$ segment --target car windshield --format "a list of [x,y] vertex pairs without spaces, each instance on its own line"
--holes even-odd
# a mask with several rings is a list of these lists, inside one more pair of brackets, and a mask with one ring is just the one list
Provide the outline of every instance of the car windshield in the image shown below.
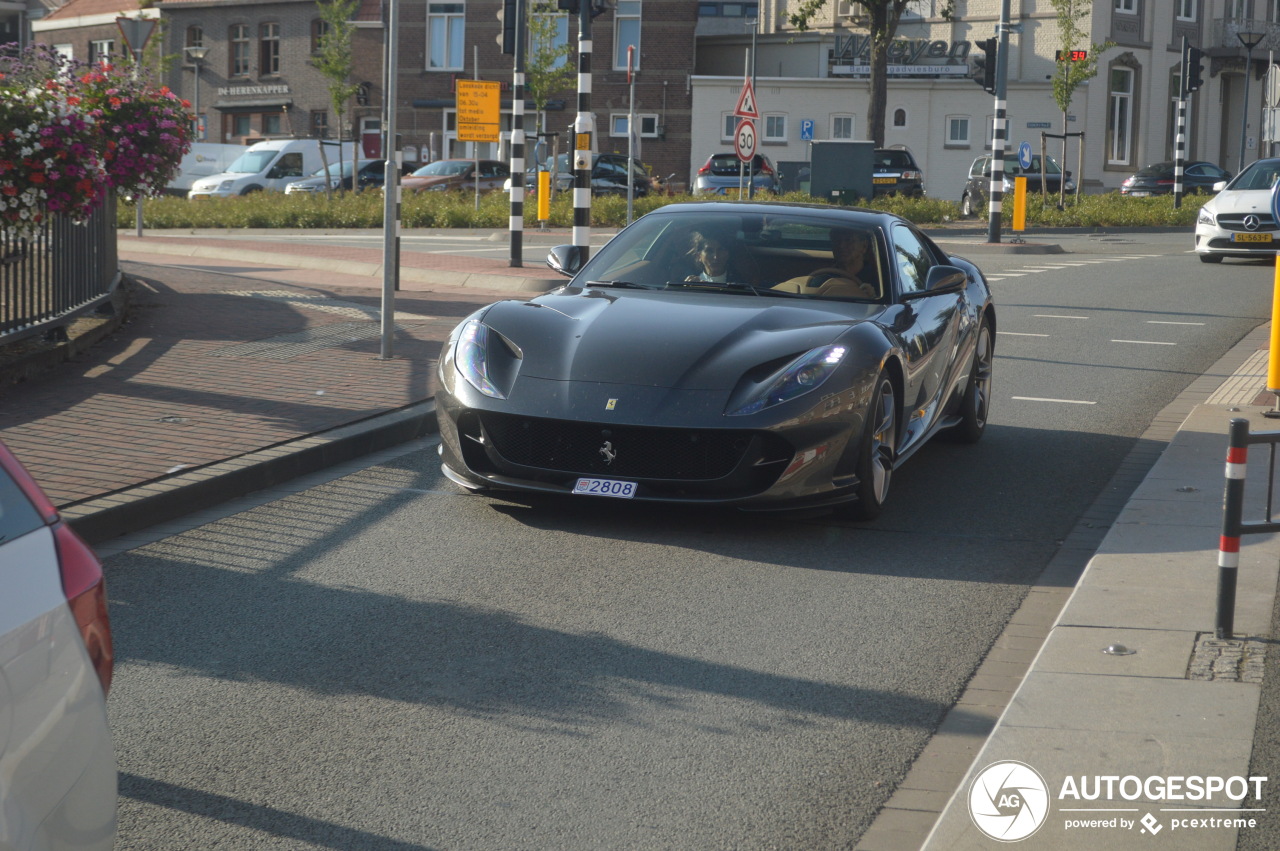
[[463,174],[472,166],[471,161],[440,160],[424,166],[413,173],[414,177],[435,176],[453,176]]
[[[1009,176],[1024,175],[1041,175],[1041,156],[1033,155],[1031,159],[1031,166],[1024,170],[1017,158],[1005,158],[1004,175]],[[1044,175],[1062,175],[1060,165],[1050,156],[1044,163]]]
[[248,174],[258,174],[265,170],[270,163],[277,157],[280,151],[274,150],[249,151],[237,158],[227,169],[227,173]]
[[1280,160],[1260,160],[1251,164],[1234,179],[1226,188],[1232,190],[1271,190],[1280,175]]
[[339,176],[340,171],[342,176],[350,176],[352,172],[353,164],[351,160],[346,160],[342,162],[333,162],[329,164],[327,168],[322,167],[312,174],[313,177],[321,177],[327,175],[333,177]]
[[876,227],[859,220],[838,221],[797,212],[775,213],[736,213],[701,211],[696,213],[656,214],[645,216],[610,240],[575,277],[577,285],[674,290],[723,294],[727,297],[767,295],[792,298],[879,300],[884,293],[885,267],[882,257],[883,240]]

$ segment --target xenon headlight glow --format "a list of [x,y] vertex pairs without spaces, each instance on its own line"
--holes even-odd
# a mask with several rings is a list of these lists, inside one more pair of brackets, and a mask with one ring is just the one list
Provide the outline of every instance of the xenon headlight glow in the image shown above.
[[801,396],[821,386],[836,370],[847,354],[847,347],[838,345],[830,345],[811,350],[764,382],[745,404],[728,415],[749,415]]

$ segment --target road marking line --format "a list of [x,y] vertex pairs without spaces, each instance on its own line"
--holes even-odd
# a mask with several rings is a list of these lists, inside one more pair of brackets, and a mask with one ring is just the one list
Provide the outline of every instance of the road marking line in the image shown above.
[[1036,333],[1026,333],[1003,331],[998,331],[996,335],[1036,337],[1048,337],[1051,335]]
[[1172,321],[1146,320],[1147,324],[1177,325],[1190,326],[1203,326],[1207,323],[1201,322],[1184,322]]
[[1036,397],[1014,396],[1011,399],[1018,400],[1055,403],[1085,405],[1097,405],[1095,401],[1074,400],[1066,399]]
[[1044,318],[1067,319],[1078,320],[1085,320],[1090,317],[1085,316],[1063,315],[1034,314],[1033,317]]
[[1149,345],[1155,345],[1174,346],[1178,344],[1173,342],[1151,341],[1134,340],[1116,339],[1112,339],[1111,342],[1120,343],[1140,344]]

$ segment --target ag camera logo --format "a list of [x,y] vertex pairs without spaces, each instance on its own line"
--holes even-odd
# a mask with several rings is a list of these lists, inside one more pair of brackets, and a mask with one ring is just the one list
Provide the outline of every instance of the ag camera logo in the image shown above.
[[1049,813],[1050,799],[1048,787],[1042,776],[1031,766],[1015,761],[1000,761],[987,766],[973,780],[968,799],[969,814],[976,827],[987,836],[1000,842],[1016,842],[1031,836],[1044,824]]

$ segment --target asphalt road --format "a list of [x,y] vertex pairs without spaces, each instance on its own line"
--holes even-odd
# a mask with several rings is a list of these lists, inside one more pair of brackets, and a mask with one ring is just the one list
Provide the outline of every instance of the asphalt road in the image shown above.
[[895,787],[1045,564],[1162,406],[1270,312],[1272,266],[1251,263],[1204,267],[1187,254],[1183,237],[1125,241],[1079,238],[1066,256],[974,256],[991,275],[1000,312],[993,419],[985,440],[973,448],[939,443],[920,451],[896,478],[890,504],[877,524],[857,526],[822,515],[784,518],[666,510],[607,500],[508,501],[462,494],[440,476],[430,446],[107,560],[118,661],[110,709],[122,774],[120,848],[850,848]]

